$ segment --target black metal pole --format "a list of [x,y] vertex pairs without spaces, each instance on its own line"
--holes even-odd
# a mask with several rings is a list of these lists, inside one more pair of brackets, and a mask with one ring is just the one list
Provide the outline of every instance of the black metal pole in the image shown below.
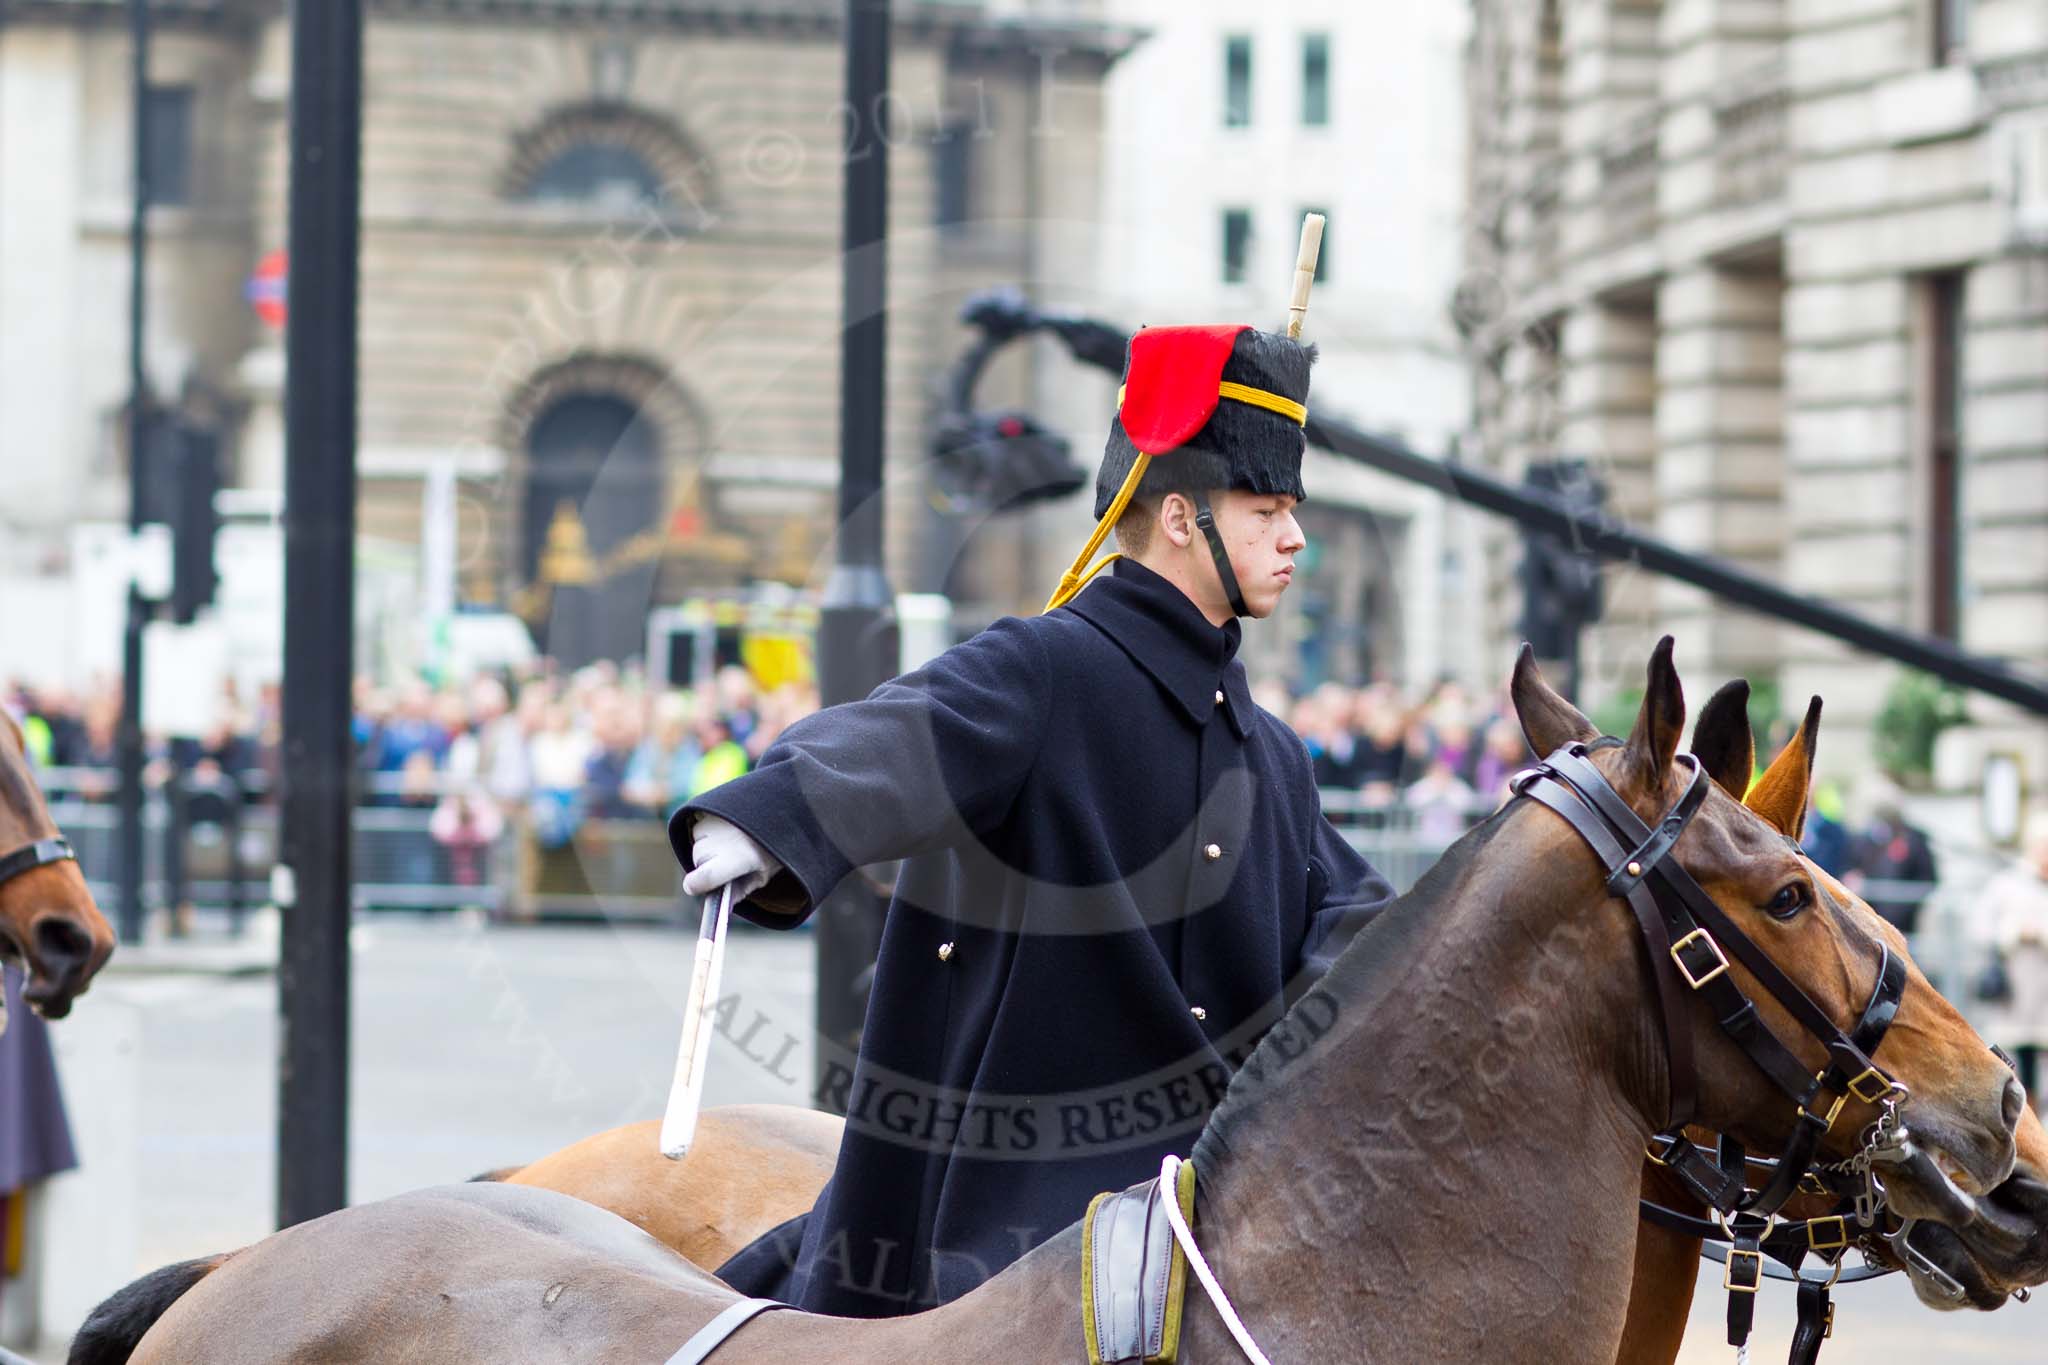
[[[128,467],[130,536],[140,531],[145,513],[148,433],[144,347],[148,204],[151,196],[148,159],[148,84],[150,28],[147,0],[128,0],[132,49],[133,149],[133,193],[130,242]],[[143,741],[141,712],[144,627],[150,607],[131,584],[127,598],[123,640],[122,707],[117,736],[119,857],[117,921],[121,942],[134,944],[143,936]]]
[[1724,602],[1821,633],[1858,648],[1893,659],[1963,687],[1987,693],[2039,715],[2048,715],[2048,683],[2027,677],[2001,661],[1970,654],[1946,641],[1886,626],[1813,596],[1796,593],[1720,559],[1685,550],[1630,528],[1607,514],[1583,512],[1558,500],[1521,489],[1471,467],[1421,456],[1399,444],[1336,421],[1310,416],[1308,442],[1409,481],[1427,484],[1470,504],[1555,535],[1585,554],[1625,563],[1704,589]]
[[[823,595],[819,633],[821,701],[830,705],[861,698],[897,671],[891,591],[883,567],[883,458],[885,427],[887,144],[882,122],[889,88],[890,0],[846,0],[845,87],[850,119],[844,175],[839,524],[837,561]],[[818,908],[816,923],[818,1064],[822,1069],[839,1047],[852,1048],[862,1025],[864,1005],[853,984],[873,961],[880,934],[880,908],[874,893],[856,876]]]
[[282,1038],[278,1130],[278,1224],[285,1227],[333,1211],[346,1203],[349,1031],[350,804],[353,563],[356,485],[357,319],[363,0],[295,0],[292,6],[285,503],[285,590],[281,873],[277,885],[283,924],[279,979]]

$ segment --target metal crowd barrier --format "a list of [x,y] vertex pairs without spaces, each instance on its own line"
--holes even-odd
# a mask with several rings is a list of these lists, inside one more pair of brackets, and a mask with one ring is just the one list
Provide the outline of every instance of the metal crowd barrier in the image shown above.
[[1352,846],[1400,892],[1408,891],[1459,837],[1497,810],[1497,805],[1415,807],[1406,804],[1368,801],[1358,791],[1325,788],[1320,794],[1324,812]]
[[[517,809],[504,812],[501,831],[490,841],[455,847],[435,837],[431,828],[438,797],[381,776],[371,778],[353,816],[353,899],[357,909],[431,911],[475,909],[503,918],[557,917],[671,919],[679,915],[681,878],[660,819],[585,819],[561,847],[543,847]],[[278,838],[276,806],[250,800],[236,787],[173,783],[151,787],[145,795],[143,894],[146,911],[186,906],[235,916],[267,903]],[[118,816],[108,772],[59,769],[39,774],[53,817],[75,845],[88,883],[102,903],[111,905],[118,892]]]

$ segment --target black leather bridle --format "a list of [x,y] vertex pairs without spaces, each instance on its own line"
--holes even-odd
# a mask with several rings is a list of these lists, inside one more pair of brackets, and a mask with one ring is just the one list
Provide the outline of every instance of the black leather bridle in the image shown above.
[[[1872,1060],[1896,1014],[1907,979],[1905,965],[1880,943],[1882,958],[1872,995],[1853,1031],[1844,1033],[1668,855],[1705,800],[1710,780],[1694,755],[1678,756],[1691,775],[1685,791],[1655,827],[1647,826],[1616,793],[1588,756],[1592,746],[1574,742],[1515,779],[1515,791],[1554,810],[1587,842],[1607,870],[1607,892],[1628,902],[1649,951],[1665,1034],[1672,1103],[1662,1132],[1676,1135],[1697,1116],[1697,1082],[1687,1001],[1697,997],[1710,1009],[1719,1027],[1796,1106],[1795,1127],[1768,1186],[1753,1192],[1680,1136],[1663,1158],[1710,1208],[1722,1213],[1774,1214],[1795,1192],[1820,1151],[1820,1145],[1850,1097],[1872,1106],[1902,1099],[1906,1091]],[[1731,954],[1826,1052],[1829,1061],[1819,1073],[1811,1072],[1766,1024],[1730,974]]]
[[[1907,1091],[1873,1060],[1899,1008],[1907,977],[1906,964],[1880,941],[1880,966],[1869,998],[1854,1028],[1844,1033],[1668,855],[1706,799],[1710,780],[1696,757],[1678,756],[1691,773],[1686,789],[1655,826],[1648,825],[1621,799],[1589,757],[1618,739],[1564,745],[1536,767],[1516,776],[1512,790],[1555,811],[1587,843],[1606,871],[1608,893],[1630,905],[1648,954],[1666,1045],[1671,1107],[1652,1154],[1715,1216],[1711,1223],[1646,1204],[1645,1214],[1687,1233],[1726,1242],[1724,1286],[1731,1290],[1730,1341],[1745,1342],[1767,1252],[1794,1265],[1810,1251],[1834,1264],[1829,1280],[1802,1282],[1801,1320],[1833,1315],[1827,1297],[1853,1239],[1848,1214],[1785,1224],[1775,1215],[1797,1191],[1848,1194],[1815,1169],[1822,1142],[1851,1098],[1892,1113]],[[1698,1089],[1688,1005],[1694,997],[1705,1003],[1720,1028],[1791,1101],[1797,1112],[1793,1131],[1760,1190],[1747,1188],[1748,1159],[1739,1146],[1724,1140],[1716,1159],[1691,1142],[1682,1130],[1696,1118]],[[1732,957],[1826,1050],[1827,1065],[1811,1072],[1769,1027],[1729,972]],[[1877,1211],[1867,1209],[1864,1230]]]

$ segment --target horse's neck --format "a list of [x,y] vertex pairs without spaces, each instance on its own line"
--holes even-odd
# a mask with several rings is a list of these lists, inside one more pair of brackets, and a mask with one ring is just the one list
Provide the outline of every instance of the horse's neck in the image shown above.
[[[1590,868],[1533,865],[1496,846],[1428,904],[1413,897],[1390,913],[1402,917],[1362,941],[1283,1028],[1302,1036],[1262,1050],[1270,1074],[1254,1075],[1204,1137],[1200,1239],[1254,1335],[1276,1360],[1612,1360],[1627,1305],[1646,1094],[1659,1088],[1660,1040],[1636,997],[1642,982],[1633,943],[1597,917],[1620,912],[1597,901]],[[1225,1348],[1220,1321],[1204,1308],[1191,1316],[1195,1338]]]

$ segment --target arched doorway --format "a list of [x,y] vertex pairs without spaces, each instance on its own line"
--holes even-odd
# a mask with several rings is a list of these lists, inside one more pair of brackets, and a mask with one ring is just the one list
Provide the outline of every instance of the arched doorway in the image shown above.
[[640,652],[659,556],[636,552],[641,534],[656,531],[665,499],[659,435],[635,404],[614,394],[577,392],[553,400],[533,419],[526,436],[527,472],[522,521],[523,566],[528,583],[552,588],[548,610],[533,624],[537,645],[564,666],[573,669],[598,659],[620,660]]

